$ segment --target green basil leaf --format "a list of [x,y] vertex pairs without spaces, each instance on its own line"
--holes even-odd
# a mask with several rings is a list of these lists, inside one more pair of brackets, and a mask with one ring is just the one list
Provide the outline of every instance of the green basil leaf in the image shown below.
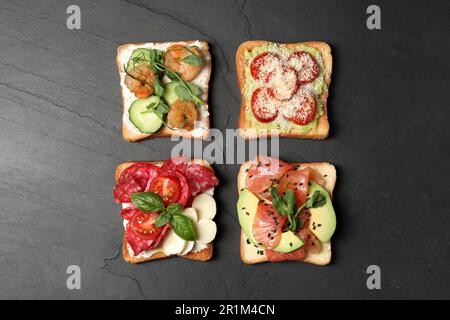
[[155,222],[155,226],[157,227],[161,227],[169,223],[172,219],[172,214],[171,214],[168,212],[162,212],[157,218]]
[[195,102],[195,100],[190,93],[187,88],[182,85],[178,85],[175,89],[175,92],[180,99],[186,101]]
[[180,214],[183,210],[184,209],[183,205],[182,205],[178,203],[173,203],[175,204],[171,204],[166,208],[166,212],[167,212],[173,215]]
[[156,96],[161,97],[163,95],[164,91],[165,90],[160,81],[157,77],[155,77],[153,87],[154,85],[154,88]]
[[151,192],[139,192],[132,194],[130,197],[132,201],[136,206],[138,209],[144,212],[160,212],[164,210],[164,204],[162,199],[158,194]]
[[177,214],[172,216],[171,224],[172,228],[177,235],[184,240],[188,241],[192,241],[196,240],[197,237],[194,223],[191,219],[186,216],[179,214]]
[[192,66],[200,66],[203,62],[202,58],[200,56],[193,54],[179,60],[181,62],[188,64]]

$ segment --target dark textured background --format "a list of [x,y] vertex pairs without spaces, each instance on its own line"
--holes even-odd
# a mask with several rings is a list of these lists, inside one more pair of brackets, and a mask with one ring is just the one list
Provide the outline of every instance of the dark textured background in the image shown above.
[[[448,98],[449,74],[449,1],[256,1],[60,1],[2,0],[0,7],[0,298],[173,298],[188,299],[203,298],[224,299],[263,298],[450,298],[449,280],[450,250],[449,152],[450,116]],[[221,208],[216,219],[219,229],[214,260],[207,264],[174,258],[136,266],[124,263],[120,254],[123,229],[118,207],[113,201],[114,169],[120,162],[131,160],[158,160],[167,158],[174,143],[166,139],[127,143],[121,137],[121,99],[115,62],[116,46],[128,42],[165,41],[202,38],[210,43],[214,61],[210,103],[215,128],[234,128],[237,124],[240,101],[233,56],[239,44],[247,39],[267,39],[283,42],[322,40],[331,43],[335,62],[329,100],[331,135],[327,141],[281,140],[281,158],[288,161],[330,161],[338,167],[338,177],[335,198],[339,227],[334,239],[335,258],[329,267],[320,267],[299,263],[269,264],[246,267],[239,258],[239,232],[235,209],[235,182],[238,166],[215,166],[223,182],[217,193]],[[370,31],[366,28],[366,7],[374,2],[382,8],[382,30]],[[82,31],[71,31],[66,28],[66,6],[78,3],[82,12]],[[372,264],[380,265],[382,272],[382,291],[369,291],[366,287],[366,267]],[[82,272],[82,290],[66,290],[66,267],[71,264],[80,265]]]

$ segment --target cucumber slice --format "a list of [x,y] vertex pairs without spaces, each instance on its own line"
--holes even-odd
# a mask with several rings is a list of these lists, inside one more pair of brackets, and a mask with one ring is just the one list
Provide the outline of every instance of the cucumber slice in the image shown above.
[[148,112],[147,107],[153,103],[157,103],[159,100],[159,98],[155,96],[151,96],[144,99],[138,99],[132,103],[129,109],[129,119],[138,130],[143,133],[153,133],[159,130],[163,124],[163,120],[154,112]]
[[[149,64],[148,60],[150,60],[150,50],[143,48],[138,48],[140,49],[135,49],[132,53],[132,54],[128,62],[126,67],[127,71],[130,71],[132,68],[141,64]],[[134,63],[133,60],[134,58],[138,58],[140,60],[147,60],[140,63]]]
[[167,102],[170,105],[177,100],[179,100],[180,99],[176,93],[175,90],[176,88],[179,84],[176,82],[171,82],[165,85],[165,90],[163,96],[163,97]]

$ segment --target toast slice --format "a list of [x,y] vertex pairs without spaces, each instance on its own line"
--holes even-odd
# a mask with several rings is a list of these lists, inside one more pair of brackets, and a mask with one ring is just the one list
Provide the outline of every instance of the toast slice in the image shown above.
[[[135,256],[129,246],[124,233],[123,244],[123,257],[125,261],[134,264],[136,264],[154,260],[165,259],[165,258],[174,257],[173,255],[168,256],[161,252],[155,254],[147,258]],[[210,243],[206,248],[200,251],[196,252],[192,252],[180,257],[188,259],[202,261],[207,261],[211,259],[213,254],[213,243]],[[127,168],[134,164],[136,162],[127,162],[121,164],[116,168],[115,177],[116,182],[118,181],[123,171]],[[193,160],[191,161],[202,165],[206,167],[211,170],[213,170],[211,166],[204,160]],[[159,166],[164,162],[147,162]]]
[[[149,138],[166,137],[176,136],[185,138],[196,139],[204,139],[209,136],[210,123],[210,119],[208,101],[209,81],[211,76],[212,64],[208,43],[204,41],[194,40],[188,41],[164,42],[136,43],[131,43],[122,45],[118,47],[116,61],[119,73],[122,98],[123,111],[122,124],[122,134],[124,139],[131,142]],[[155,133],[149,134],[140,132],[130,121],[128,111],[133,101],[137,99],[129,90],[124,83],[125,77],[124,66],[128,61],[133,51],[138,48],[158,49],[163,50],[174,44],[186,45],[194,45],[201,49],[205,63],[205,66],[200,73],[192,82],[197,85],[202,89],[203,93],[201,97],[205,104],[202,108],[198,125],[192,131],[182,130],[172,130],[165,126]]]
[[[332,164],[326,163],[292,163],[295,165],[300,165],[300,168],[310,167],[322,175],[326,181],[324,188],[328,191],[331,198],[336,181],[336,169]],[[269,261],[264,253],[263,255],[258,254],[259,249],[257,249],[254,245],[247,242],[247,238],[243,231],[241,231],[240,252],[242,261],[247,264],[256,264]],[[308,253],[305,260],[302,261],[305,262],[317,265],[326,265],[330,263],[332,253],[331,246],[331,242],[322,243],[322,248],[321,252],[314,254]],[[238,178],[238,187],[239,193],[245,187],[245,183],[247,176],[246,170],[251,166],[252,161],[248,161],[241,166]]]
[[246,111],[250,106],[247,105],[245,96],[246,78],[246,69],[249,65],[251,61],[246,58],[244,53],[247,51],[251,52],[256,47],[268,44],[273,44],[272,42],[260,40],[246,41],[240,45],[236,54],[236,64],[237,74],[241,97],[241,106],[239,122],[240,136],[245,139],[254,139],[279,135],[279,137],[313,139],[326,139],[329,134],[329,126],[327,108],[327,100],[329,92],[329,86],[331,82],[332,66],[332,56],[330,46],[324,42],[314,41],[298,43],[292,43],[278,44],[289,48],[293,48],[305,45],[315,48],[320,51],[324,66],[323,70],[325,77],[325,81],[328,87],[319,97],[323,106],[323,115],[318,118],[316,127],[310,131],[306,133],[294,128],[288,132],[278,132],[270,131],[256,132],[252,126],[251,122],[248,118]]

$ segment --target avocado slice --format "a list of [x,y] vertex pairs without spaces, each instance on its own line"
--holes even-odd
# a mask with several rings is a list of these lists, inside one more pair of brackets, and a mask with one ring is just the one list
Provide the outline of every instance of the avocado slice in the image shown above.
[[316,183],[310,180],[310,185],[308,191],[309,195],[313,195],[316,190],[318,190],[324,195],[326,199],[326,203],[322,207],[309,209],[311,214],[309,229],[322,243],[328,242],[331,238],[335,231],[336,227],[336,217],[335,213],[330,196],[326,190]]
[[252,231],[253,222],[256,214],[259,202],[259,198],[251,192],[245,188],[240,192],[239,199],[237,203],[237,207],[239,222],[243,231],[252,244],[259,246],[257,242],[254,238]]
[[176,88],[179,84],[176,82],[171,82],[165,85],[165,87],[164,94],[163,92],[163,97],[169,105],[173,104],[176,100],[179,100],[179,98],[175,91]]
[[298,249],[304,245],[303,241],[299,238],[296,234],[289,230],[290,231],[283,232],[281,236],[281,239],[279,244],[274,250],[281,253],[288,253]]

